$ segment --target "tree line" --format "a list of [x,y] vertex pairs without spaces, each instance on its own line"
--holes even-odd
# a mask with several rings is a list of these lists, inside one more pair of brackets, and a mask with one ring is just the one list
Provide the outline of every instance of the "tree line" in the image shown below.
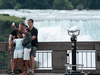
[[79,9],[79,10],[84,9],[100,9],[100,1],[98,0],[23,0],[25,1],[21,0],[0,0],[0,9],[55,9],[59,10],[63,9],[66,10]]

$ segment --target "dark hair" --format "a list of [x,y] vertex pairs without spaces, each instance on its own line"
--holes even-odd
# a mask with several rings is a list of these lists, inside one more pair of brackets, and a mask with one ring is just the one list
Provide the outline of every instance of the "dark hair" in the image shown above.
[[19,33],[22,35],[22,33],[20,32],[17,32],[17,36]]
[[26,28],[26,29],[31,35],[32,37],[31,30],[28,28]]
[[32,19],[27,20],[30,21],[33,23],[34,23],[34,20]]
[[31,32],[29,28],[27,28],[25,29],[29,32]]
[[26,24],[26,28],[28,28],[28,26]]
[[24,22],[20,22],[20,24],[26,26]]

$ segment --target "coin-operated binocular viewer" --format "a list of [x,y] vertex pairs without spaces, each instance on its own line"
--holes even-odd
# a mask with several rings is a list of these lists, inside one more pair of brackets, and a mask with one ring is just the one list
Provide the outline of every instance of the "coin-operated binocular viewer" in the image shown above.
[[[69,67],[70,67],[70,72],[65,72],[65,75],[84,75],[83,70],[82,68],[82,72],[76,70],[76,67],[81,66],[82,66],[83,69],[83,65],[81,64],[76,64],[76,45],[77,37],[80,33],[80,31],[78,27],[76,26],[75,26],[73,27],[72,28],[68,30],[68,34],[71,36],[71,40],[72,48],[71,47],[72,53],[72,64],[65,64],[66,68]],[[72,67],[72,71],[71,69]],[[66,69],[66,71],[67,71],[67,70]]]

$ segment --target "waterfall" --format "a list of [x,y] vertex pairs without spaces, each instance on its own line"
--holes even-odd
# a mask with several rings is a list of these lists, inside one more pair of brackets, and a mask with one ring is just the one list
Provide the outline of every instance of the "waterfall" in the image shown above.
[[11,16],[22,17],[26,17],[25,23],[27,24],[27,20],[31,18],[34,19],[35,22],[34,25],[38,30],[38,40],[39,42],[43,41],[41,42],[50,41],[56,41],[60,42],[61,40],[61,42],[66,41],[70,41],[70,35],[69,37],[68,32],[67,30],[71,28],[73,26],[78,26],[80,29],[80,35],[78,37],[78,41],[99,41],[100,39],[100,33],[99,35],[100,29],[100,13],[99,15],[100,10],[88,10],[90,11],[84,10],[80,11],[76,10],[34,10],[24,9],[20,9],[17,11],[9,9],[7,10],[2,9],[1,11],[0,9],[0,14],[10,14]]
[[100,40],[99,35],[100,37],[99,31],[100,33],[100,24],[99,26],[100,22],[99,20],[62,20],[56,21],[58,20],[50,21],[51,20],[47,21],[43,20],[45,21],[35,21],[34,26],[38,29],[39,37],[38,35],[38,40],[43,42],[44,40],[44,42],[47,41],[70,41],[70,35],[69,37],[68,32],[67,30],[74,26],[78,26],[80,29],[80,35],[78,37],[78,41],[98,41]]

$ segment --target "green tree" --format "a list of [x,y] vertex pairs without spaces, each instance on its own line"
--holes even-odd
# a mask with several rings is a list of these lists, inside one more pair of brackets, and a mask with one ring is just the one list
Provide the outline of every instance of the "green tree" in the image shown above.
[[100,10],[100,1],[98,0],[96,0],[95,3],[95,4],[98,10],[99,8]]
[[18,3],[15,4],[17,5],[13,8],[16,10],[20,8],[22,6]]
[[98,8],[96,4],[96,1],[98,0],[92,0],[90,5],[89,6],[90,9],[97,9]]
[[35,5],[36,9],[49,9],[50,7],[49,2],[48,4],[48,0],[37,0],[36,3],[36,7]]
[[68,1],[72,2],[72,4],[74,7],[75,9],[78,4],[79,4],[79,0],[70,0]]
[[0,7],[1,9],[3,4],[2,0],[0,0]]
[[0,0],[0,2],[2,2],[1,8],[4,9],[13,9],[16,4],[16,0],[9,0],[11,1],[7,0]]
[[53,6],[52,8],[54,0],[47,0],[49,5],[49,9],[50,7],[52,10]]
[[64,9],[70,10],[74,9],[74,7],[71,2],[70,2],[67,0],[64,1],[65,5],[66,8]]
[[67,0],[55,0],[53,3],[53,8],[56,9],[65,9],[70,10],[75,8],[73,6],[72,3]]
[[64,7],[64,0],[54,0],[53,4],[53,8],[56,9],[63,9]]
[[93,0],[69,0],[71,2],[72,2],[73,7],[74,5],[75,10],[77,6],[82,4],[86,10],[87,7],[88,9],[90,5],[92,1]]
[[75,10],[77,6],[82,5],[84,6],[84,9],[100,9],[100,1],[98,0],[23,0],[25,1],[21,0],[0,0],[0,9],[17,9],[15,10],[20,9],[65,9],[70,10],[75,8]]
[[83,8],[84,10],[84,6],[82,4],[77,6],[76,5],[76,9],[82,10]]

